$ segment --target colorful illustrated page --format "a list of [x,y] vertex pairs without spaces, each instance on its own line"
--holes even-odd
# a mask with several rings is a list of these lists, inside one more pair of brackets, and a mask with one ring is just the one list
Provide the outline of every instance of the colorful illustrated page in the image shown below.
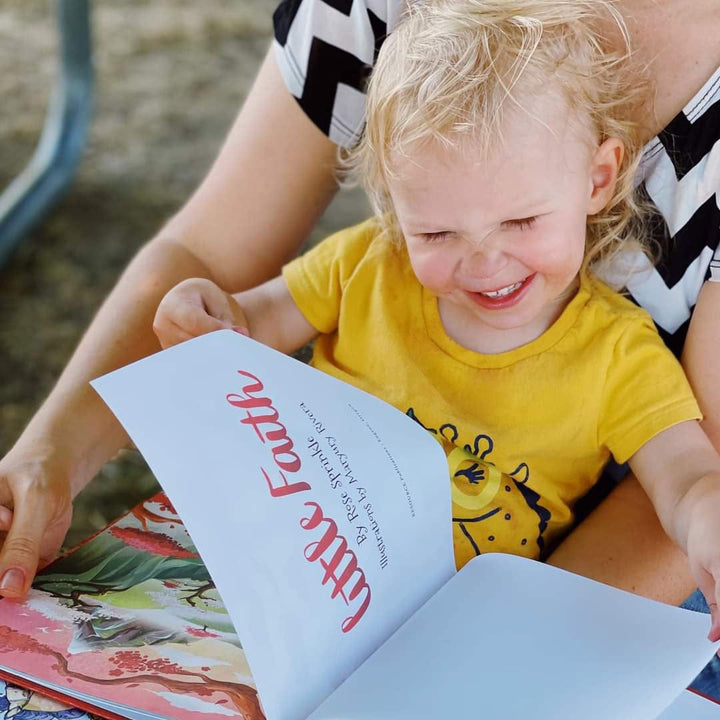
[[0,679],[0,719],[5,720],[97,720],[95,716],[84,711],[67,706],[26,688],[14,685]]
[[[181,720],[241,718],[251,720],[263,718],[245,655],[215,586],[180,520],[164,494],[150,499],[39,574],[25,603],[0,600],[0,671],[14,680],[33,682],[75,700],[95,705],[113,713],[139,718],[151,714]],[[23,715],[26,710],[2,716],[28,720],[41,716]],[[70,710],[62,718],[88,717],[82,711]]]

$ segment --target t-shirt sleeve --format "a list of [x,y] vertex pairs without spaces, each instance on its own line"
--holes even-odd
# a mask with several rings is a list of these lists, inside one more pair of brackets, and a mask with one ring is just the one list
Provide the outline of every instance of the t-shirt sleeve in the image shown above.
[[282,0],[273,15],[276,58],[287,87],[313,123],[333,141],[345,147],[353,146],[359,139],[364,125],[365,109],[365,86],[380,46],[395,18],[387,18],[399,12],[401,0],[389,0],[380,3],[369,0]]
[[376,223],[370,220],[361,224],[341,231],[327,238],[312,249],[283,267],[282,272],[292,298],[308,322],[321,333],[329,334],[337,329],[344,288],[365,256],[372,241],[376,234]]
[[659,433],[681,422],[701,419],[702,414],[681,366],[662,341],[649,317],[632,320],[616,344],[604,392],[604,403],[599,425],[599,442],[609,448],[617,462],[624,463],[647,442]]

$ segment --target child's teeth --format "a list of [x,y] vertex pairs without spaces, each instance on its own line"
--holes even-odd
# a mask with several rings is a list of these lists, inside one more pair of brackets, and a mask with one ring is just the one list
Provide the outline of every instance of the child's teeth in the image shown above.
[[511,293],[517,289],[522,285],[522,281],[495,291],[480,293],[488,297],[494,298],[501,297],[507,295]]

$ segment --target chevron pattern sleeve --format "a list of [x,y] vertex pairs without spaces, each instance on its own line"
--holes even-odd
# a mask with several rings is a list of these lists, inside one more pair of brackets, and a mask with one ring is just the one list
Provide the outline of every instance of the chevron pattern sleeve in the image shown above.
[[[720,69],[718,69],[683,109],[644,150],[639,179],[643,191],[658,211],[649,226],[660,252],[655,268],[645,257],[631,258],[630,265],[634,271],[626,285],[635,302],[650,312],[665,342],[677,356],[681,355],[691,316],[701,288],[705,281],[720,278],[720,119]],[[627,261],[623,260],[624,269],[628,267]]]
[[274,13],[275,52],[279,67],[289,90],[315,125],[339,145],[350,147],[358,141],[364,127],[365,105],[365,86],[383,40],[395,23],[401,8],[401,0],[283,0]]
[[[720,246],[716,249],[710,264],[710,276],[708,279],[713,282],[720,282]],[[720,231],[720,225],[719,227],[719,233]]]

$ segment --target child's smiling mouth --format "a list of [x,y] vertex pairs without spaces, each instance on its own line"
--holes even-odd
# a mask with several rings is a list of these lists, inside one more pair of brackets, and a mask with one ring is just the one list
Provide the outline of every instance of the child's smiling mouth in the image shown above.
[[523,280],[495,291],[481,292],[481,294],[487,297],[492,298],[496,298],[503,297],[509,294],[520,287],[524,281]]
[[521,280],[496,290],[482,292],[478,291],[466,291],[468,295],[474,302],[482,307],[490,309],[504,309],[512,306],[520,301],[532,284],[532,282],[536,276],[536,272]]

